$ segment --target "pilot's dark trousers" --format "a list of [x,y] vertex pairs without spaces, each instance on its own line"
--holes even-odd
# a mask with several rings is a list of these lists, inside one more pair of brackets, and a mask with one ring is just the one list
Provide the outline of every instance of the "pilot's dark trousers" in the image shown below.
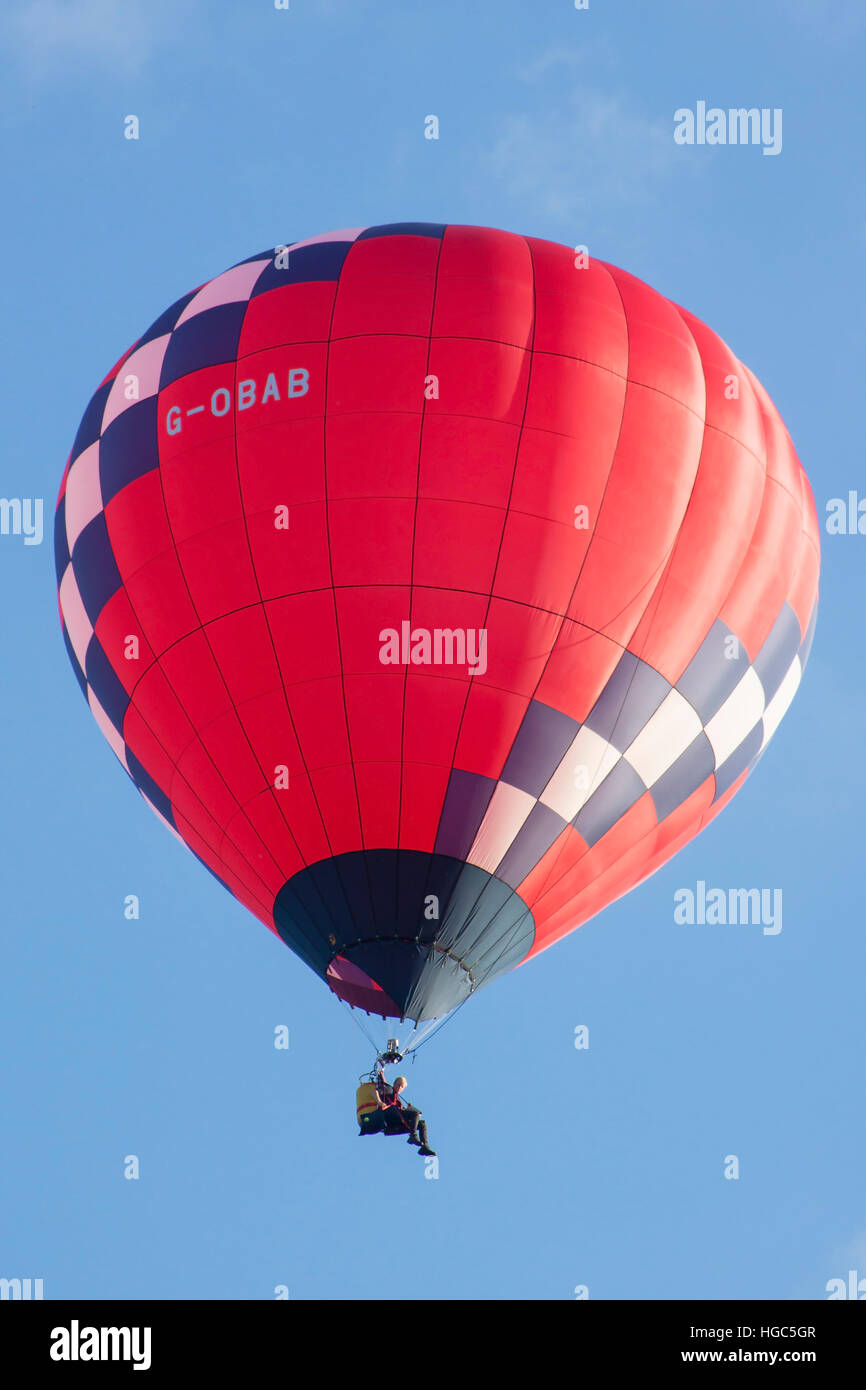
[[426,1123],[421,1117],[421,1113],[417,1108],[406,1106],[399,1108],[390,1105],[382,1112],[385,1117],[385,1125],[387,1133],[394,1134],[405,1131],[414,1137],[420,1137],[422,1145],[427,1146],[427,1128]]

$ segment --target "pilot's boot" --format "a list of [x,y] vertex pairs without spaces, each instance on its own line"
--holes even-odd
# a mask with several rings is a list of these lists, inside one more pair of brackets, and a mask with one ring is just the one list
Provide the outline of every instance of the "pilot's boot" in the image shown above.
[[429,1147],[426,1122],[423,1119],[418,1122],[418,1128],[420,1135],[420,1139],[419,1154],[423,1156],[436,1156],[436,1152]]

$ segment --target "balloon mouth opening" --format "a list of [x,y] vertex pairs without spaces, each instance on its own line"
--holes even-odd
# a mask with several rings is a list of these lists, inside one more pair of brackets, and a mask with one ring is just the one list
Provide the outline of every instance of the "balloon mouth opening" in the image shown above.
[[401,1010],[376,981],[362,969],[341,956],[337,956],[329,964],[326,975],[326,982],[336,996],[353,1007],[361,1008],[369,1014],[376,1014],[383,1018],[402,1018]]

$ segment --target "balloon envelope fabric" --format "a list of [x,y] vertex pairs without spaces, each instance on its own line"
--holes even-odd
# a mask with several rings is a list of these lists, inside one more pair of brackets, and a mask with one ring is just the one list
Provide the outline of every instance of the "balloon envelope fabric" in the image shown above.
[[545,949],[651,874],[710,821],[741,786],[795,695],[814,632],[819,564],[818,526],[810,487],[779,415],[756,378],[708,327],[628,273],[547,241],[479,227],[410,223],[336,231],[249,258],[185,296],[159,317],[104,379],[85,412],[64,475],[56,515],[56,559],[64,642],[82,690],[108,742],[149,805],[220,881],[349,1003],[385,1017],[424,1020],[445,1014],[501,973]]

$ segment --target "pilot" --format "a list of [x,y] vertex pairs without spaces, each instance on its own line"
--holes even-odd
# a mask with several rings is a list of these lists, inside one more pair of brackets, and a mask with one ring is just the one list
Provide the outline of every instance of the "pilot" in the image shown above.
[[417,1147],[421,1156],[435,1156],[435,1151],[429,1146],[426,1121],[422,1118],[420,1110],[401,1101],[400,1096],[407,1086],[406,1078],[402,1076],[395,1077],[393,1085],[389,1085],[381,1073],[377,1076],[375,1084],[383,1119],[384,1133],[393,1134],[409,1130],[407,1142]]

